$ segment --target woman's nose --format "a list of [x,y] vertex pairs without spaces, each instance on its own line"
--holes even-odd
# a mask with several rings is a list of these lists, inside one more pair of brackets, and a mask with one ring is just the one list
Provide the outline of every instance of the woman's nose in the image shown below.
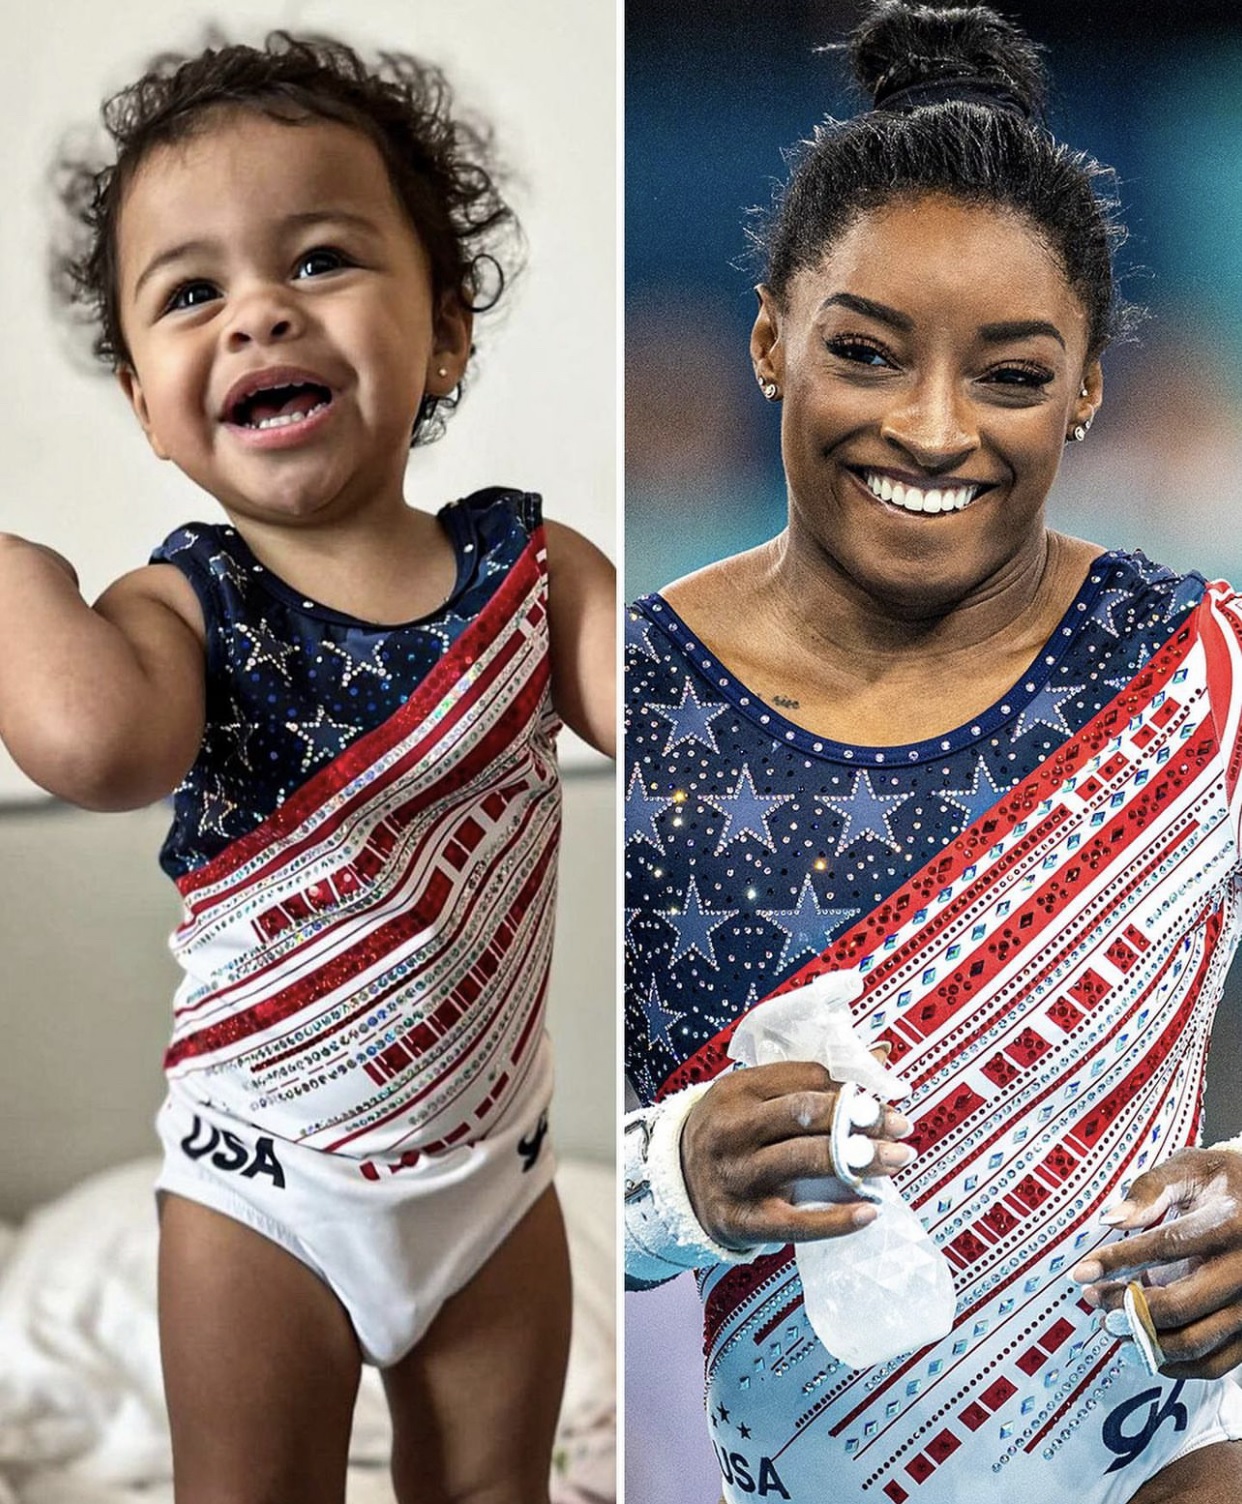
[[881,429],[884,440],[908,454],[922,469],[932,472],[952,469],[977,448],[979,441],[971,406],[955,381],[943,378],[922,381],[913,386],[887,410]]

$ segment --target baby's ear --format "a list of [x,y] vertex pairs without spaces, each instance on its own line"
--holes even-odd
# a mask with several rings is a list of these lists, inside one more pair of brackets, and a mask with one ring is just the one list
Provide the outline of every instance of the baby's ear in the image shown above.
[[435,311],[433,327],[433,343],[426,374],[425,389],[429,395],[445,396],[452,392],[463,377],[472,347],[473,312],[455,290],[441,294]]
[[155,434],[137,373],[129,365],[120,365],[117,370],[117,377],[123,391],[133,410],[154,453],[162,460],[167,460],[169,456]]

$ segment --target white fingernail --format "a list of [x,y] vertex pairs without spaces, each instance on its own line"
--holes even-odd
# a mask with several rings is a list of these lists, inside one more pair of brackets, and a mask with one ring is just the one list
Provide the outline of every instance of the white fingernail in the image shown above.
[[847,1168],[857,1171],[871,1163],[874,1153],[874,1146],[871,1140],[861,1135],[850,1135],[845,1142],[845,1163]]
[[1099,1221],[1107,1225],[1112,1226],[1128,1219],[1131,1209],[1128,1202],[1124,1201],[1106,1206],[1099,1214]]
[[1112,1337],[1120,1339],[1130,1339],[1132,1335],[1130,1324],[1124,1309],[1115,1309],[1106,1313],[1103,1323],[1104,1330]]
[[883,1111],[882,1106],[878,1099],[867,1093],[859,1092],[850,1105],[850,1119],[852,1126],[865,1129],[876,1125],[880,1120]]

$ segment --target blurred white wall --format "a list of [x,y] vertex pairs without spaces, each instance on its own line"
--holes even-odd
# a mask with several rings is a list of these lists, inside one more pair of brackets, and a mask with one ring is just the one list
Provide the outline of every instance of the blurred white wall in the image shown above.
[[[47,246],[53,206],[47,171],[67,130],[96,121],[99,101],[138,76],[149,57],[160,50],[193,50],[209,22],[237,41],[255,41],[273,27],[335,34],[357,46],[413,51],[445,66],[462,102],[494,121],[499,149],[515,174],[509,190],[530,241],[528,267],[508,296],[509,310],[479,322],[480,359],[474,384],[443,440],[411,459],[406,496],[428,509],[483,484],[507,483],[543,492],[548,514],[577,527],[615,554],[616,19],[613,5],[552,0],[367,0],[216,0],[169,6],[165,0],[59,0],[56,6],[9,7],[0,66],[0,176],[7,218],[0,242],[0,452],[4,457],[0,528],[45,541],[76,562],[88,598],[146,559],[153,546],[184,520],[218,518],[216,504],[151,455],[111,378],[72,364],[47,291]],[[0,802],[31,790],[0,751]]]

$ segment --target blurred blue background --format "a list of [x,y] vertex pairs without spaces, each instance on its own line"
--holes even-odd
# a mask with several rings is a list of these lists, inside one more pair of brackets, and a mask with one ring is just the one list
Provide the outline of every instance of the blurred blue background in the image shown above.
[[[857,111],[841,56],[816,50],[844,35],[861,10],[845,0],[682,0],[678,5],[631,0],[626,6],[625,275],[626,496],[625,569],[628,596],[654,590],[697,566],[759,543],[783,527],[785,499],[779,462],[778,413],[757,392],[747,350],[759,269],[749,262],[744,228],[749,208],[768,205],[774,183],[785,176],[782,149],[807,136],[822,116]],[[1054,89],[1050,121],[1057,136],[1115,168],[1128,240],[1118,259],[1123,293],[1150,313],[1135,342],[1114,346],[1105,356],[1105,402],[1087,443],[1070,447],[1048,509],[1051,525],[1109,546],[1139,548],[1165,563],[1242,583],[1242,91],[1242,21],[1234,4],[1081,2],[1001,4],[1047,51]],[[713,1504],[720,1492],[702,1412],[697,1299],[685,1276],[659,1292],[627,1297],[626,1478],[628,1504]],[[1217,1026],[1208,1101],[1208,1141],[1242,1130],[1236,1083],[1242,1076],[1242,981],[1236,967]]]

